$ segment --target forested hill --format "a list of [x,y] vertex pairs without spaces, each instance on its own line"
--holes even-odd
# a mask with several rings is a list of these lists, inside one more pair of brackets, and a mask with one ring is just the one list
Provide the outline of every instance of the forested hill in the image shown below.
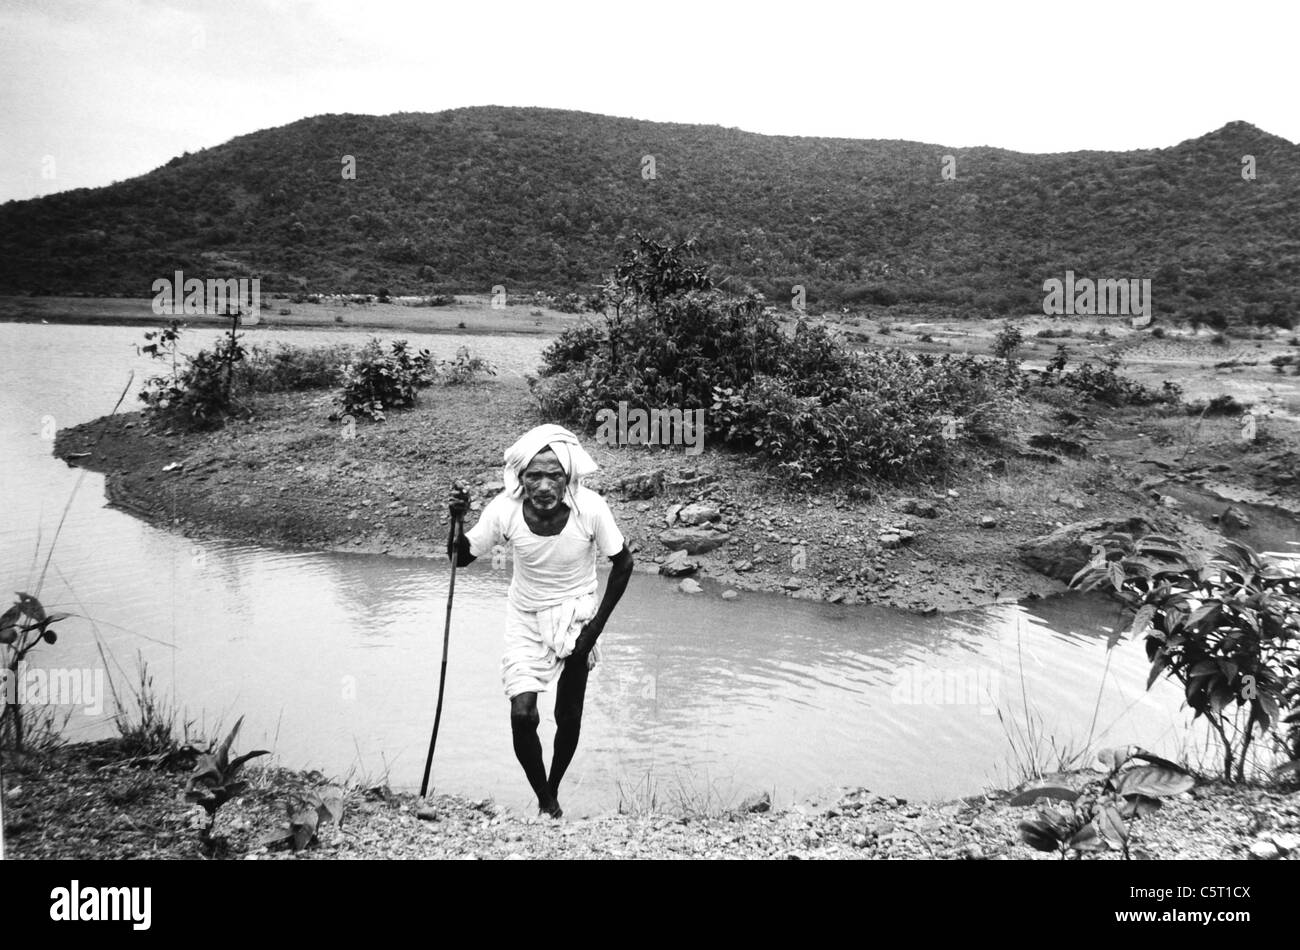
[[[263,291],[288,290],[413,293],[481,292],[503,283],[509,292],[586,290],[614,260],[621,242],[637,229],[653,237],[700,237],[719,277],[788,301],[791,285],[803,284],[811,305],[946,305],[971,312],[1012,313],[1041,308],[1043,280],[1073,270],[1079,277],[1152,278],[1155,312],[1171,316],[1220,313],[1232,320],[1300,316],[1300,148],[1242,122],[1161,150],[1036,155],[985,147],[965,149],[898,141],[766,136],[713,126],[669,124],[537,108],[476,107],[431,114],[321,116],[240,137],[129,181],[0,205],[0,293],[150,294],[151,282],[178,269],[199,277],[261,275]],[[1242,178],[1245,155],[1254,156],[1256,179]],[[355,158],[355,178],[345,177],[345,155]]]

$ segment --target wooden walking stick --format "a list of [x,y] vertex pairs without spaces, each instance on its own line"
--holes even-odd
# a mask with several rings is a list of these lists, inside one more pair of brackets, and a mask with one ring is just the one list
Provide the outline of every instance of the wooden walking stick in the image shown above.
[[463,528],[463,514],[455,514],[453,522],[451,568],[440,673],[436,706],[435,719],[419,796],[423,799],[427,794],[433,758],[440,724],[443,702],[443,696],[447,667],[447,658],[457,564],[459,554],[458,547]]

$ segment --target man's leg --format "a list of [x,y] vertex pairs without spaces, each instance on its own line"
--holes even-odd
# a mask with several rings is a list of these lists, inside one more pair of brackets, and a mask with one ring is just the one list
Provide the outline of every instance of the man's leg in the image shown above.
[[548,787],[541,746],[537,731],[540,719],[537,709],[537,692],[523,692],[511,698],[511,721],[514,751],[538,799],[539,808],[555,817],[560,817],[561,812],[553,794]]
[[557,688],[555,714],[557,725],[552,763],[548,783],[549,795],[558,801],[558,790],[563,777],[575,754],[580,734],[582,716],[589,671],[586,657],[571,657],[566,662],[560,675]]

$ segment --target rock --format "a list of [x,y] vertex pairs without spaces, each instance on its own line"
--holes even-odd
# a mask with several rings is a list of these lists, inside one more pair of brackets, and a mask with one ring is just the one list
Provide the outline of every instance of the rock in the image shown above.
[[1087,451],[1084,445],[1074,440],[1048,433],[1041,433],[1029,436],[1028,443],[1031,447],[1057,453],[1069,457],[1079,459],[1086,458]]
[[1272,842],[1279,851],[1283,854],[1290,854],[1300,850],[1300,834],[1285,832],[1276,832],[1271,837]]
[[424,802],[417,809],[416,815],[418,819],[428,821],[436,821],[440,820],[437,811],[431,803]]
[[702,591],[700,584],[692,578],[685,578],[679,583],[678,588],[679,591],[686,594],[696,594]]
[[746,572],[752,570],[754,564],[749,560],[741,560],[734,565],[734,569],[738,572]]
[[879,536],[878,540],[881,547],[885,549],[893,549],[898,547],[903,543],[900,535],[893,533],[887,533]]
[[1159,504],[1163,507],[1172,509],[1181,507],[1181,503],[1174,497],[1167,495],[1162,495],[1159,499]]
[[802,581],[797,578],[798,577],[791,576],[782,585],[784,589],[792,591],[799,590],[804,586]]
[[692,555],[708,552],[729,542],[732,536],[728,533],[717,531],[702,527],[680,527],[666,530],[659,535],[660,543],[671,550],[683,550]]
[[661,493],[663,489],[665,474],[664,469],[657,469],[650,472],[633,474],[619,479],[615,487],[629,499],[644,499],[653,497]]
[[981,517],[980,522],[980,527],[984,529],[989,529],[996,528],[998,523],[995,517],[987,515]]
[[667,527],[672,527],[675,523],[683,505],[679,504],[670,505],[665,514],[665,523]]
[[699,525],[720,520],[721,516],[720,510],[716,506],[701,502],[683,506],[678,512],[678,520],[687,525]]
[[1145,520],[1136,516],[1125,520],[1111,519],[1096,519],[1067,524],[1050,533],[1022,543],[1018,549],[1020,560],[1046,576],[1067,582],[1091,560],[1093,546],[1100,544],[1101,539],[1111,535],[1128,538],[1127,549],[1131,551],[1132,539],[1150,533],[1152,526]]
[[658,570],[661,575],[669,577],[683,577],[695,573],[699,568],[699,563],[689,559],[686,550],[674,550],[659,566]]
[[1270,841],[1254,841],[1249,848],[1250,859],[1255,860],[1273,860],[1281,857],[1282,853],[1276,845]]
[[916,535],[914,531],[904,529],[900,529],[897,533],[902,544],[907,544],[914,540]]
[[898,506],[898,510],[904,513],[927,518],[937,518],[939,513],[937,506],[931,501],[913,498],[906,498],[901,500]]
[[724,600],[731,600],[738,599],[739,595],[737,591],[733,589],[727,589],[722,592],[721,597]]
[[485,482],[481,487],[482,493],[488,495],[494,495],[503,491],[505,487],[503,482],[499,480]]
[[869,841],[866,835],[859,833],[854,835],[851,842],[853,847],[859,849],[868,847]]
[[764,791],[747,797],[739,806],[739,810],[745,813],[758,813],[770,811],[771,806],[770,794]]
[[1219,517],[1219,521],[1222,526],[1235,529],[1249,529],[1252,523],[1246,513],[1240,508],[1234,505],[1230,505]]

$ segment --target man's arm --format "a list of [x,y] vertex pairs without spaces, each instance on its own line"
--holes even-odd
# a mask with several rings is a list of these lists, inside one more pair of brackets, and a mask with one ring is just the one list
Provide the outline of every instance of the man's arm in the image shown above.
[[612,568],[603,597],[595,616],[585,625],[575,644],[574,654],[585,655],[594,645],[610,616],[623,595],[633,572],[634,561],[626,542],[619,553],[611,557]]

